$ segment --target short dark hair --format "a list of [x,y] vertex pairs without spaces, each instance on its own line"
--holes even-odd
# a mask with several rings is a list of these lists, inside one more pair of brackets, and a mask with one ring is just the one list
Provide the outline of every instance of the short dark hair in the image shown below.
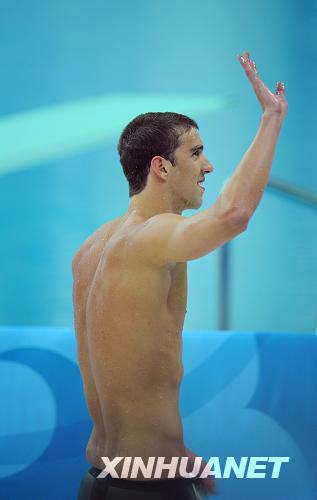
[[174,165],[175,159],[174,152],[181,145],[180,137],[192,128],[199,129],[197,123],[192,119],[184,115],[172,112],[148,112],[137,116],[126,126],[121,134],[117,148],[123,170],[129,184],[129,195],[130,197],[141,192],[145,188],[150,168],[151,161],[154,156],[158,155],[168,160]]

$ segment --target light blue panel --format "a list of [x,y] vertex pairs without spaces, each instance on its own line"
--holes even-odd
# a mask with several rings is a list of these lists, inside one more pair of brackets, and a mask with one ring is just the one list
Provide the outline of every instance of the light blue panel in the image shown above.
[[[232,291],[232,323],[241,329],[249,329],[251,324],[259,324],[262,331],[273,332],[275,326],[278,331],[300,332],[314,331],[317,323],[317,303],[316,298],[317,276],[317,253],[313,228],[317,228],[316,211],[311,207],[297,203],[286,197],[279,197],[270,191],[265,194],[261,205],[250,223],[247,231],[232,243]],[[244,313],[248,309],[248,316]]]

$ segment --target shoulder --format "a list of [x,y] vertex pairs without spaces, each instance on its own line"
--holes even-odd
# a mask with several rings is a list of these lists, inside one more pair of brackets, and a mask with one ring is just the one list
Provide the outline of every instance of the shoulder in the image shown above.
[[73,273],[76,272],[86,258],[97,251],[102,248],[102,247],[112,234],[113,234],[124,218],[122,215],[105,223],[99,227],[99,228],[86,238],[82,244],[73,256],[72,261],[72,265]]
[[184,217],[177,214],[171,213],[162,213],[151,217],[145,221],[139,224],[137,228],[132,232],[130,239],[130,243],[143,246],[149,244],[154,245],[152,244],[163,242],[166,238],[175,228],[180,221],[184,219]]
[[186,218],[182,216],[172,213],[162,213],[154,216],[139,224],[136,230],[134,230],[129,239],[128,244],[130,251],[140,257],[144,258],[144,262],[147,262],[148,264],[161,265],[161,260],[160,256],[168,244],[172,234],[177,230],[178,224]]
[[138,229],[135,233],[135,238],[147,238],[157,237],[159,238],[167,234],[174,229],[180,221],[184,220],[183,216],[173,213],[162,213],[151,217],[152,218],[147,219],[144,223],[140,225]]

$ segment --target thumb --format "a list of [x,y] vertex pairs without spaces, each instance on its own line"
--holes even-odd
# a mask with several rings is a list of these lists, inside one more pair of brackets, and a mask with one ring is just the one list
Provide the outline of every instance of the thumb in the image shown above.
[[285,86],[283,82],[278,82],[276,86],[276,89],[275,94],[278,95],[284,95],[285,91]]

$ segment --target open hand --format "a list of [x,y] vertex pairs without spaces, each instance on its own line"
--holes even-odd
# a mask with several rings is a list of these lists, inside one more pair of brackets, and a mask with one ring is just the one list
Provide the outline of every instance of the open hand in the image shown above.
[[283,119],[288,109],[288,104],[285,95],[285,88],[284,83],[280,81],[277,83],[275,93],[273,94],[259,77],[254,60],[250,59],[250,52],[244,52],[243,54],[238,56],[238,58],[245,71],[248,78],[253,88],[263,110],[265,115],[269,115],[273,114],[278,116]]

